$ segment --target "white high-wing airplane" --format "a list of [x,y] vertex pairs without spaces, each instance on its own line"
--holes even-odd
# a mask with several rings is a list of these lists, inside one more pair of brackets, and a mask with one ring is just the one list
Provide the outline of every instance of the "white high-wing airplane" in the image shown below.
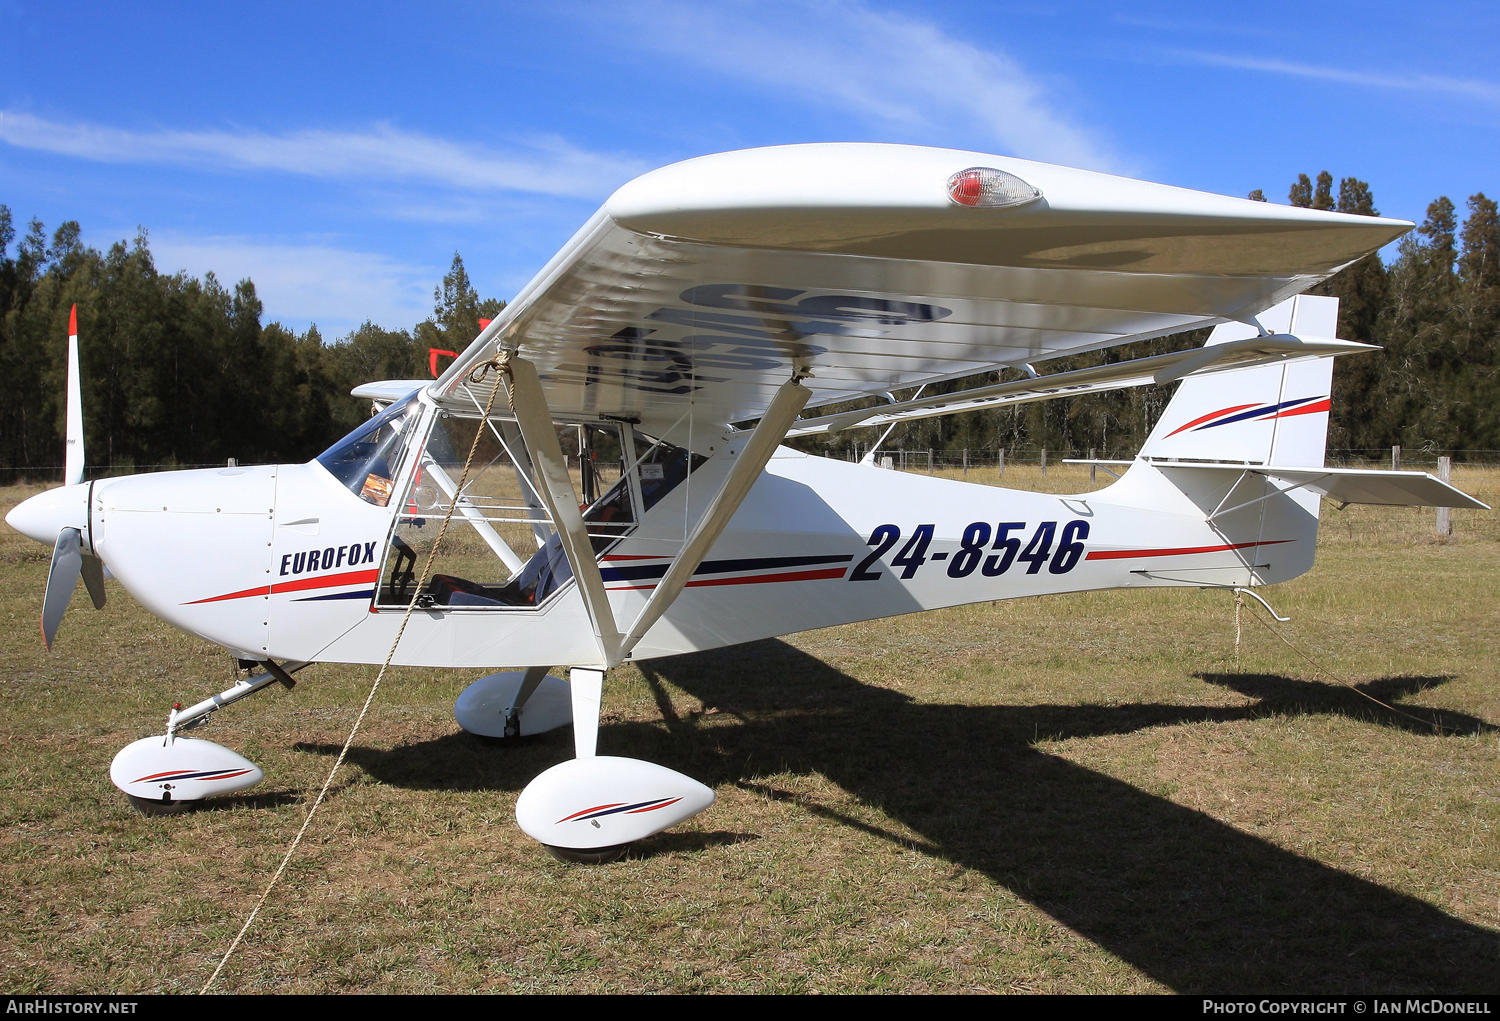
[[[311,463],[171,472],[85,482],[75,337],[70,341],[67,484],[20,504],[6,521],[55,549],[41,625],[49,647],[80,573],[99,607],[106,569],[155,615],[264,668],[229,690],[170,716],[165,733],[130,744],[114,759],[110,778],[143,810],[174,811],[259,781],[261,770],[226,747],[182,735],[222,707],[318,661],[496,669],[461,694],[454,711],[464,729],[492,736],[529,735],[572,723],[577,757],[534,778],[516,805],[521,829],[569,860],[600,861],[712,804],[709,788],[657,764],[594,755],[603,677],[615,665],[919,610],[1048,593],[1144,586],[1256,587],[1297,577],[1313,565],[1320,501],[1485,507],[1427,473],[1324,468],[1333,356],[1370,349],[1335,337],[1337,300],[1300,293],[1409,230],[1411,223],[1247,201],[1004,157],[899,145],[817,144],[731,152],[670,165],[625,184],[437,381],[384,381],[355,389],[384,410]],[[806,455],[781,445],[785,438],[1178,379],[1182,384],[1124,477],[1101,491],[1067,498],[967,484]],[[1031,362],[1215,324],[1202,349],[1041,376]],[[1025,368],[1029,379],[898,401],[891,392],[1005,367]],[[873,395],[889,403],[842,414],[816,409]],[[581,460],[565,457],[559,434],[577,434]],[[619,466],[619,480],[600,486],[601,462]],[[423,571],[447,518],[430,577]]]

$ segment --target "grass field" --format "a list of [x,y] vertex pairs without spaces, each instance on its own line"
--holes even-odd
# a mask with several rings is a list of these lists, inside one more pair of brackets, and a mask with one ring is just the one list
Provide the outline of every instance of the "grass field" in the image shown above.
[[[516,829],[516,794],[540,770],[572,755],[566,731],[501,748],[463,735],[450,710],[470,674],[407,670],[391,672],[348,764],[284,881],[216,987],[225,991],[1061,991],[1500,991],[1500,711],[1496,642],[1500,515],[1457,511],[1451,541],[1434,536],[1431,511],[1328,508],[1315,571],[1266,593],[1293,622],[1277,627],[1309,660],[1248,616],[1236,668],[1232,597],[1198,590],[1103,593],[980,605],[822,631],[613,671],[599,750],[659,762],[715,785],[720,800],[709,811],[604,868],[560,865]],[[50,552],[4,528],[1,538],[0,793],[0,984],[6,992],[195,991],[208,977],[296,830],[374,677],[372,667],[310,667],[293,693],[276,690],[219,714],[200,734],[242,751],[267,771],[262,786],[182,818],[141,818],[107,781],[108,761],[123,744],[160,729],[172,701],[195,701],[232,678],[226,655],[151,618],[112,582],[109,607],[96,614],[80,592],[50,656],[35,629]],[[1009,468],[1006,485],[1060,491],[1089,489],[1086,468]],[[1500,506],[1500,471],[1457,468],[1454,483]],[[0,490],[0,510],[35,490]],[[1339,682],[1350,681],[1400,711],[1387,710]]]

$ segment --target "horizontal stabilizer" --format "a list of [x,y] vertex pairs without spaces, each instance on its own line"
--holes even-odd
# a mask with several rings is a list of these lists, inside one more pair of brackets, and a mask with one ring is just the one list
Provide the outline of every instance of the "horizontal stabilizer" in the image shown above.
[[351,395],[357,398],[369,399],[387,406],[403,399],[413,392],[430,384],[432,380],[382,380],[359,385],[351,390]]
[[[1489,506],[1427,472],[1325,467],[1321,468],[1239,465],[1151,460],[1154,466],[1169,473],[1182,470],[1230,472],[1263,476],[1286,485],[1282,492],[1304,489],[1344,505],[1353,504],[1452,508],[1489,510]],[[1225,515],[1245,504],[1216,509],[1211,518]]]
[[1488,505],[1426,472],[1367,469],[1288,469],[1264,469],[1261,473],[1291,484],[1301,486],[1342,504],[1364,504],[1475,509],[1490,509]]

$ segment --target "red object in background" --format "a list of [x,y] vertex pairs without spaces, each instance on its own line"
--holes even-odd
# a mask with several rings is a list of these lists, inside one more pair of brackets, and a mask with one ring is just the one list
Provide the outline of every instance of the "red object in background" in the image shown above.
[[[459,351],[446,351],[442,348],[428,348],[428,366],[432,371],[432,378],[438,379],[438,355],[445,354],[452,358],[459,358]],[[482,331],[493,319],[479,319],[478,326]]]
[[429,348],[429,363],[432,376],[436,378],[440,375],[438,367],[438,360],[439,356],[457,357],[457,352],[433,348]]

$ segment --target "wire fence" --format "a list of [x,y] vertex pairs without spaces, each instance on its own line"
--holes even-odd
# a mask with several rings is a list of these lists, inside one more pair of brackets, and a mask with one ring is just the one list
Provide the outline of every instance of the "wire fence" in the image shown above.
[[[92,480],[126,476],[151,472],[236,467],[237,463],[233,458],[227,462],[108,465],[88,465],[85,471],[85,479]],[[63,482],[64,465],[34,465],[30,466],[0,466],[0,484],[10,485],[31,483],[44,484],[57,484]]]
[[[1136,451],[1101,451],[1096,448],[1083,450],[1064,448],[1018,448],[968,448],[957,450],[878,448],[873,459],[878,466],[901,470],[933,473],[972,470],[986,470],[1003,474],[1007,466],[1054,467],[1073,459],[1131,461]],[[1377,467],[1419,470],[1438,467],[1440,457],[1449,457],[1455,465],[1482,467],[1500,466],[1500,450],[1425,448],[1331,449],[1326,452],[1325,464],[1331,467]],[[857,462],[869,456],[869,449],[855,447],[844,453],[844,459]]]
[[[1073,459],[1130,461],[1136,451],[1032,447],[1002,448],[923,449],[878,447],[873,462],[882,467],[935,474],[985,470],[1003,475],[1008,465],[1038,467],[1045,471]],[[1328,449],[1325,464],[1337,467],[1378,467],[1419,470],[1437,467],[1440,457],[1449,457],[1456,466],[1500,467],[1500,449],[1423,447],[1414,448]],[[151,472],[233,467],[239,466],[232,458],[226,462],[89,466],[85,476],[91,480]],[[64,466],[60,465],[0,466],[0,484],[56,484],[62,482]],[[829,455],[850,461],[860,461],[869,455],[869,448],[856,445],[845,451]]]

